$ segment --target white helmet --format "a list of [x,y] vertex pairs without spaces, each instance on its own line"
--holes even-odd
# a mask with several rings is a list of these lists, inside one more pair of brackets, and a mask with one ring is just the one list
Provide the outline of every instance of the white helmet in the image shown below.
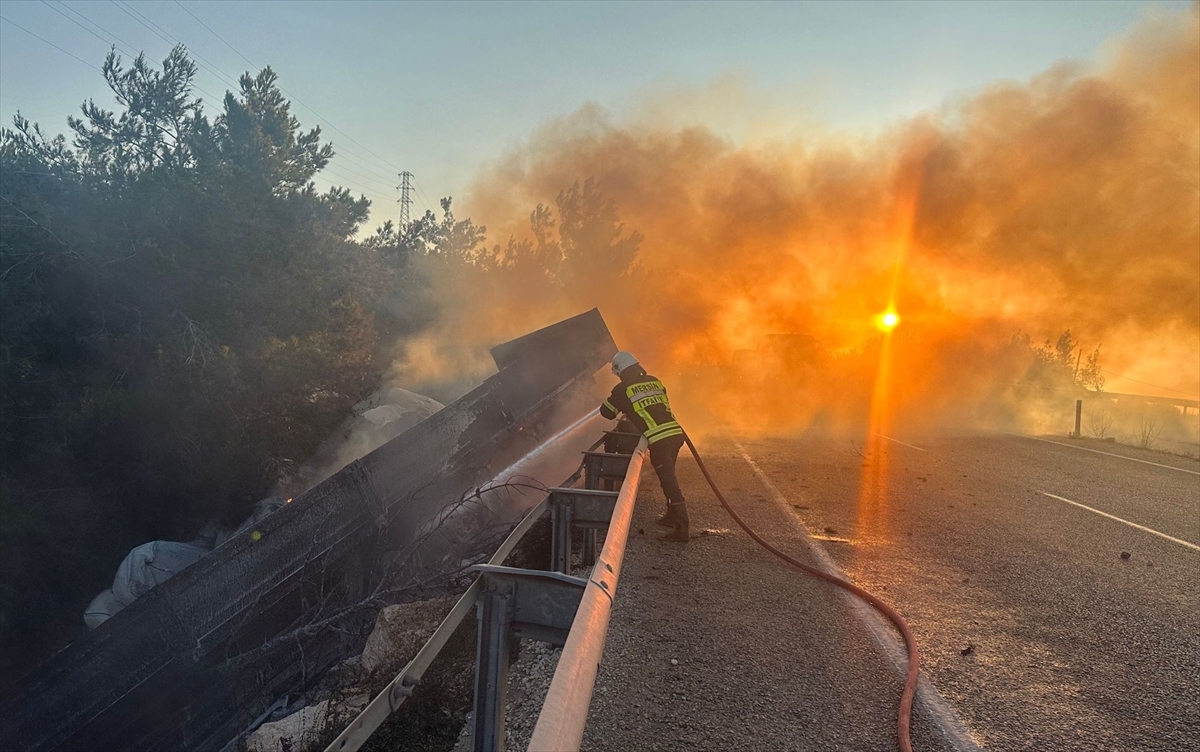
[[622,371],[632,366],[638,365],[638,360],[630,353],[626,351],[618,351],[613,358],[611,364],[613,374],[619,376]]

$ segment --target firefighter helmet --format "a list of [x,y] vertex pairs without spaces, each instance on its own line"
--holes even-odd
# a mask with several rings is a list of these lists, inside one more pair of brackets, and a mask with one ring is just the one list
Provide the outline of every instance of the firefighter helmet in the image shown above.
[[619,351],[614,356],[611,363],[612,372],[619,377],[621,372],[630,367],[638,365],[638,360],[630,353],[626,351]]

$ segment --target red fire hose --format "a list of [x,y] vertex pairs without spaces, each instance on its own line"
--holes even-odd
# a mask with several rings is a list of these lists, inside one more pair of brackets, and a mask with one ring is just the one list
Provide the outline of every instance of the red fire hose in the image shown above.
[[919,650],[914,637],[904,618],[889,605],[873,594],[854,584],[799,561],[774,547],[754,531],[733,509],[715,482],[692,441],[685,435],[685,440],[702,473],[723,507],[733,519],[753,540],[776,556],[808,574],[844,589],[868,603],[892,622],[903,637],[908,653],[908,669],[899,708],[897,726],[900,749],[904,752],[912,752],[910,733],[911,711],[919,674],[920,658]]

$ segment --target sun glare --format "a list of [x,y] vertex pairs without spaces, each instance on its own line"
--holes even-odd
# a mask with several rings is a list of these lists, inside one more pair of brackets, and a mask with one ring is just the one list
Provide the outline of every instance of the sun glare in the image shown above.
[[880,315],[877,319],[879,328],[882,330],[887,331],[894,329],[899,322],[899,316],[893,311],[890,310]]

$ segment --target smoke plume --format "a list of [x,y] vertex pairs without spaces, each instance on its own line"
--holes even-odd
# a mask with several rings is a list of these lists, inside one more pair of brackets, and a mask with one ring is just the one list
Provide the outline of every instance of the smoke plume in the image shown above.
[[[1186,11],[1148,16],[1093,67],[1064,61],[1025,83],[1003,82],[870,137],[837,134],[736,144],[700,124],[682,128],[643,118],[623,124],[593,105],[545,125],[523,146],[481,170],[466,197],[466,213],[487,226],[491,247],[479,253],[473,271],[434,265],[435,287],[446,304],[441,328],[412,346],[405,367],[416,381],[472,366],[437,343],[454,342],[460,353],[598,305],[620,345],[635,352],[653,373],[673,378],[686,409],[736,427],[779,429],[864,416],[887,349],[890,404],[907,419],[984,410],[982,398],[1005,393],[1027,371],[1029,347],[1013,344],[1019,331],[1037,343],[1070,330],[1087,354],[1100,345],[1111,391],[1146,391],[1115,373],[1194,395],[1200,390],[1200,12],[1195,4]],[[893,308],[901,320],[885,349],[878,315]]]

